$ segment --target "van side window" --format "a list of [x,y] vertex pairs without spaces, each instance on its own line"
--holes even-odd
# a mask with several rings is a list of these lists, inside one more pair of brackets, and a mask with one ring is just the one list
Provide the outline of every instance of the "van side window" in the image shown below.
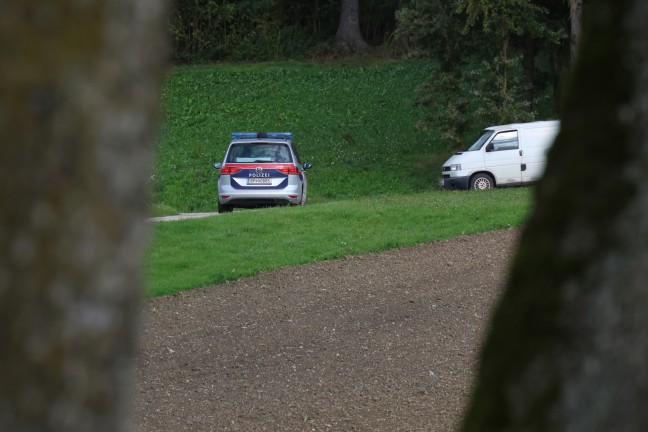
[[518,131],[507,131],[499,133],[493,138],[491,142],[493,145],[493,151],[515,150],[519,148],[518,135]]

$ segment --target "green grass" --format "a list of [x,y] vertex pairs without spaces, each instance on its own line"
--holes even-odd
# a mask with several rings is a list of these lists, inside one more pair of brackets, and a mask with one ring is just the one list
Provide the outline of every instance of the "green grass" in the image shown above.
[[157,217],[175,215],[181,213],[176,209],[168,205],[156,203],[150,206],[150,213],[149,211],[151,217]]
[[152,181],[154,204],[182,212],[215,210],[217,172],[213,167],[214,162],[222,160],[232,131],[293,131],[302,159],[315,165],[309,172],[309,198],[313,204],[334,200],[394,193],[409,193],[430,190],[435,187],[441,164],[450,154],[432,131],[425,133],[414,126],[422,116],[421,108],[412,106],[414,91],[434,71],[434,64],[422,61],[398,61],[400,62],[314,64],[289,62],[258,65],[217,65],[181,67],[170,72],[162,97],[164,118],[156,153],[156,164]]
[[215,211],[217,173],[212,163],[222,160],[232,131],[293,131],[302,160],[315,164],[309,172],[309,205],[303,208],[276,208],[253,211],[240,211],[211,218],[154,224],[153,240],[146,263],[147,295],[162,295],[248,276],[266,270],[411,245],[521,224],[530,208],[530,188],[508,189],[480,192],[450,192],[437,189],[441,165],[450,155],[450,144],[441,140],[439,131],[423,131],[414,127],[423,116],[423,108],[412,105],[415,89],[435,72],[435,64],[428,61],[393,61],[371,62],[358,61],[320,64],[291,62],[244,65],[187,66],[172,70],[161,95],[164,118],[156,151],[156,163],[151,182],[153,191],[152,216],[201,211]]
[[515,188],[479,192],[473,191],[462,192],[434,191],[401,195],[393,194],[322,203],[301,207],[286,207],[236,212],[205,219],[158,223],[153,226],[154,235],[145,268],[147,279],[147,294],[153,296],[170,294],[178,291],[236,279],[274,268],[289,266],[400,247],[513,226],[521,224],[530,210],[531,188]]

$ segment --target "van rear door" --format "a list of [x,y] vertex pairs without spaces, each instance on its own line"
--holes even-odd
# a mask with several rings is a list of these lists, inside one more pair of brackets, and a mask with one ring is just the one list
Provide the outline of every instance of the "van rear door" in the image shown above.
[[520,154],[519,143],[519,134],[517,130],[508,130],[496,133],[490,142],[485,147],[484,160],[486,168],[494,174],[497,185],[501,185],[521,183],[522,179],[522,158]]
[[522,135],[521,139],[523,144],[521,148],[522,152],[522,158],[526,168],[522,173],[522,182],[533,182],[539,180],[544,171],[547,157],[547,153],[553,142],[559,130],[558,125],[552,125],[552,126],[524,129],[520,131]]

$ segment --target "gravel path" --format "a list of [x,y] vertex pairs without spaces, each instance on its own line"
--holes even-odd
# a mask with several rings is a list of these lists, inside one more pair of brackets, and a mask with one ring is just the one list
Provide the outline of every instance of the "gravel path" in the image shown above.
[[143,331],[137,372],[138,384],[137,416],[141,432],[223,431],[450,431],[456,429],[474,376],[479,346],[493,306],[498,296],[519,230],[509,229],[384,252],[280,269],[232,282],[145,301]]
[[167,222],[183,220],[210,217],[217,216],[220,214],[216,212],[211,212],[207,213],[182,213],[177,215],[154,217],[148,218],[148,222]]

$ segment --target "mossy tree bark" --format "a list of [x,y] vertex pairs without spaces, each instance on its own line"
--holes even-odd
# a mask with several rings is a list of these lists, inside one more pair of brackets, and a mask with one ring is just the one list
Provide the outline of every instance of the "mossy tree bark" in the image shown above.
[[591,22],[586,23],[583,42],[563,111],[561,132],[550,153],[546,175],[537,188],[533,213],[523,233],[505,292],[497,309],[483,352],[477,385],[462,431],[572,431],[577,432],[648,431],[648,312],[648,50],[648,33],[644,30],[648,17],[648,4],[643,0],[618,0],[614,2],[598,1],[592,4]]
[[146,235],[144,219],[148,200],[147,174],[150,170],[152,145],[165,52],[163,0],[3,0],[0,4],[0,242],[0,431],[122,431],[128,429],[128,392],[139,293],[139,266]]

